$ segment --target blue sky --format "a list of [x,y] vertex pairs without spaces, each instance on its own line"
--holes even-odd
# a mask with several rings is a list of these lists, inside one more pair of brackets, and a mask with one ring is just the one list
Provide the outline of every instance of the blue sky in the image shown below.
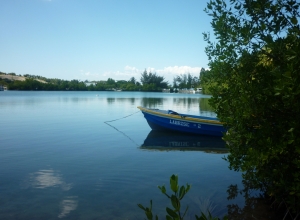
[[142,72],[146,69],[165,77],[170,83],[175,75],[189,73],[198,77],[201,67],[207,68],[208,59],[204,51],[206,43],[203,39],[202,32],[212,32],[210,24],[211,18],[203,11],[206,6],[206,0],[76,0],[0,0],[0,26],[1,30],[0,41],[0,71],[8,73],[39,75],[49,78],[88,80],[106,80],[110,78],[117,80],[128,80],[132,76],[139,80]]

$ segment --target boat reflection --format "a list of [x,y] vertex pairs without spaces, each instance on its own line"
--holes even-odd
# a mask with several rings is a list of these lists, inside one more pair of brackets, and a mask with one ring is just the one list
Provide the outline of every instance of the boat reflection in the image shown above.
[[140,149],[154,150],[165,151],[175,150],[186,151],[203,151],[209,153],[227,153],[228,151],[226,147],[224,142],[221,137],[217,137],[197,135],[192,135],[188,134],[171,132],[165,131],[151,130],[144,142],[140,147]]

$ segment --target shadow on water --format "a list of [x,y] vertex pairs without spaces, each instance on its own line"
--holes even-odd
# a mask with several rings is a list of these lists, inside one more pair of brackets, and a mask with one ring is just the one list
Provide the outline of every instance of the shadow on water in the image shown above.
[[226,153],[227,149],[224,142],[221,137],[204,136],[198,135],[192,135],[167,131],[161,131],[151,130],[141,146],[140,145],[140,149],[154,150],[165,151],[175,150],[186,151],[202,151],[210,153]]

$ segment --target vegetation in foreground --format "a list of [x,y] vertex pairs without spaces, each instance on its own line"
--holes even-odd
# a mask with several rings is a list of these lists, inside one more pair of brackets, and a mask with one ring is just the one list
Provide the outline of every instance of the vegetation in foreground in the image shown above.
[[230,153],[226,159],[230,162],[230,169],[243,172],[243,177],[253,188],[261,190],[273,198],[278,206],[282,205],[286,207],[286,214],[296,219],[300,216],[300,102],[300,44],[300,3],[294,0],[284,0],[278,1],[268,0],[262,1],[218,0],[208,2],[206,11],[212,18],[212,26],[218,43],[211,42],[208,33],[203,34],[207,43],[206,52],[209,58],[210,74],[206,80],[210,85],[210,91],[213,96],[210,103],[215,109],[219,118],[229,129],[224,138],[228,144]]
[[[173,174],[170,178],[170,188],[172,192],[171,196],[167,192],[167,190],[165,186],[158,186],[158,187],[162,193],[163,194],[170,200],[172,207],[166,207],[166,214],[167,212],[166,219],[169,220],[183,220],[188,210],[188,206],[186,207],[184,212],[182,212],[181,207],[181,201],[184,197],[189,191],[192,185],[186,184],[186,186],[181,186],[181,188],[178,184],[178,176]],[[150,207],[144,207],[143,205],[139,204],[138,205],[139,208],[143,210],[147,218],[147,220],[152,220],[154,219],[158,220],[158,216],[153,214],[152,209],[152,200],[150,200]],[[209,211],[208,209],[208,215],[205,215],[202,211],[200,216],[195,215],[195,219],[198,220],[217,220],[220,218],[214,217],[213,217]],[[228,219],[225,215],[224,220]]]

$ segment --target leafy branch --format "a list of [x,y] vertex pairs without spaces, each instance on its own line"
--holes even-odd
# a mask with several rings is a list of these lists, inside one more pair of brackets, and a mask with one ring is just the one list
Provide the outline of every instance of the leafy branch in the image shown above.
[[[170,178],[170,188],[172,192],[172,195],[168,194],[165,186],[158,186],[158,187],[163,194],[169,199],[170,199],[172,207],[171,208],[167,207],[166,208],[167,215],[166,216],[166,220],[183,220],[188,210],[188,205],[182,215],[181,210],[181,201],[191,188],[191,185],[187,183],[186,186],[181,186],[181,188],[178,184],[178,175],[173,174]],[[147,218],[147,220],[153,220],[154,216],[152,212],[152,200],[150,200],[150,207],[144,207],[143,205],[139,204],[138,203],[138,207],[142,209],[144,212]],[[208,210],[208,216],[207,216],[202,212],[201,211],[201,216],[199,218],[196,214],[195,216],[196,220],[218,220],[220,219],[216,217],[212,217],[211,213]],[[155,220],[158,220],[158,216],[156,214],[155,216]],[[228,219],[224,216],[224,220]]]

